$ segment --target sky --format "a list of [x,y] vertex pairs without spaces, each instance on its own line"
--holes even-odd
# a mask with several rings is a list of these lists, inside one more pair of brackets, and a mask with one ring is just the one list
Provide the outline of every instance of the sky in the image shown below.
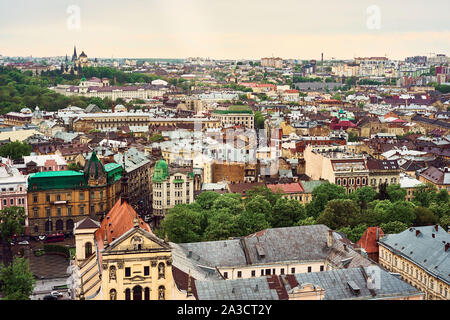
[[170,58],[207,57],[215,59],[256,59],[273,56],[285,59],[319,59],[322,52],[325,59],[349,59],[366,56],[386,56],[392,59],[401,59],[414,55],[450,54],[450,0],[318,0],[314,1],[292,0],[139,0],[0,0],[0,54],[7,56],[31,56],[38,57],[71,55],[76,44],[78,55],[83,49],[89,58]]

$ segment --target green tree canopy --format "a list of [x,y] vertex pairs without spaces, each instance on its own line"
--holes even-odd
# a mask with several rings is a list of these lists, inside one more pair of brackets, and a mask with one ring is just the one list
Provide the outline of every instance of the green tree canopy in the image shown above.
[[16,257],[10,265],[0,267],[0,289],[3,296],[3,300],[29,300],[33,292],[36,281],[30,269],[28,260],[21,257]]
[[334,230],[340,229],[340,228],[348,226],[353,227],[357,225],[361,220],[359,208],[353,200],[347,199],[337,199],[333,200],[330,200],[327,204],[324,211],[321,213],[317,219],[317,224],[323,224]]
[[271,224],[273,228],[286,227],[294,226],[297,222],[306,218],[306,211],[303,205],[299,201],[291,199],[279,198],[273,208]]
[[195,211],[189,206],[184,204],[180,204],[170,209],[168,213],[161,223],[161,227],[155,231],[159,237],[164,238],[166,233],[170,241],[177,243],[197,242],[202,240],[202,216],[199,212]]
[[395,202],[401,200],[405,200],[406,194],[406,190],[401,188],[399,184],[391,184],[386,187],[386,191],[391,202]]
[[408,227],[409,226],[404,223],[399,221],[393,221],[389,222],[380,224],[380,228],[381,228],[384,234],[394,234],[399,233],[407,229]]
[[314,188],[312,192],[312,201],[306,205],[307,215],[312,217],[317,218],[321,212],[325,209],[325,207],[330,200],[339,199],[343,199],[347,198],[346,191],[344,187],[329,183],[324,183]]
[[24,142],[14,141],[0,147],[0,156],[4,157],[8,157],[14,160],[16,160],[20,159],[24,156],[29,156],[32,150],[32,147],[26,143]]
[[437,224],[439,220],[439,219],[430,209],[423,207],[418,207],[414,208],[414,213],[416,217],[415,221],[415,225],[418,226],[423,226]]
[[13,207],[7,207],[0,211],[0,237],[3,243],[4,253],[4,259],[6,263],[10,263],[12,259],[11,243],[12,243],[14,235],[20,235],[24,233],[24,227],[26,215],[23,207],[11,206]]

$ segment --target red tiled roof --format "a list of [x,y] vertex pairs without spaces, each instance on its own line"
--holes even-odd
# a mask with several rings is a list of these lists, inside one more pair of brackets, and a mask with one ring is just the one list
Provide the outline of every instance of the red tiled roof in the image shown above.
[[368,254],[371,253],[377,253],[379,250],[377,241],[381,238],[384,234],[381,228],[379,227],[370,227],[366,229],[366,230],[359,241],[356,243],[360,246],[365,249]]
[[302,193],[305,191],[300,183],[288,183],[286,184],[268,184],[267,187],[273,191],[275,193],[279,192],[287,194],[290,193]]
[[103,249],[104,244],[105,232],[105,227],[107,231],[107,240],[110,244],[114,239],[118,239],[120,236],[134,227],[134,220],[137,216],[139,219],[139,224],[142,229],[152,234],[151,228],[141,219],[139,217],[133,208],[127,202],[123,202],[120,198],[102,221],[99,229],[96,231],[95,236],[99,250]]
[[[172,272],[174,280],[178,289],[181,290],[187,291],[188,287],[188,281],[189,275],[172,265]],[[191,276],[191,289],[192,293],[196,300],[198,300],[197,290],[196,289],[195,282],[195,278]]]

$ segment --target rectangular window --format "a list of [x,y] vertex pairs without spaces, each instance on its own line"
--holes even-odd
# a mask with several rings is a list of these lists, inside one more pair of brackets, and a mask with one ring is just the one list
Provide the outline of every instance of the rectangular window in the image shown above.
[[144,266],[144,276],[148,276],[150,274],[149,269],[150,271],[149,266]]
[[72,207],[67,207],[67,215],[70,216],[72,215]]
[[49,194],[47,194],[46,197],[46,201],[49,202],[50,202],[51,199]]
[[264,269],[261,269],[261,276],[264,276]]
[[254,277],[256,276],[256,271],[254,270],[251,271],[251,276]]
[[295,268],[291,268],[291,273],[294,274],[295,274]]
[[228,279],[228,272],[224,272],[224,278],[227,279]]
[[130,267],[126,267],[125,270],[125,277],[130,277],[131,275],[131,268]]
[[271,269],[266,269],[265,271],[265,275],[270,275],[271,273]]
[[85,213],[84,210],[84,206],[80,206],[79,209],[79,214],[82,215]]
[[240,271],[237,272],[237,277],[240,278],[242,277],[242,272]]
[[33,195],[33,202],[36,203],[38,202],[38,196],[37,195]]
[[57,208],[57,215],[60,216],[62,215],[62,209],[61,208]]
[[283,275],[284,275],[284,268],[281,268],[280,270],[280,274]]
[[79,200],[84,200],[85,199],[85,195],[84,192],[80,192],[79,195]]
[[61,201],[61,195],[58,194],[56,197],[57,199],[57,201]]
[[324,266],[322,264],[320,267],[320,271],[324,271]]
[[46,214],[48,218],[51,214],[51,208],[46,208]]
[[312,267],[310,266],[308,266],[308,273],[312,272]]

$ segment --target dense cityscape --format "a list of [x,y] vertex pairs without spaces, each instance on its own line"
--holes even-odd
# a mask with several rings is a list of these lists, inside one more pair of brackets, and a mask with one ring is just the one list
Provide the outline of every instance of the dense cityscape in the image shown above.
[[117,58],[93,57],[76,43],[62,56],[14,56],[0,53],[0,295],[3,300],[181,300],[263,301],[288,300],[450,300],[450,58],[445,52],[413,55],[399,59],[386,56],[356,56],[341,60],[324,51],[314,59],[265,56],[255,59],[219,59],[208,57],[164,58]]

